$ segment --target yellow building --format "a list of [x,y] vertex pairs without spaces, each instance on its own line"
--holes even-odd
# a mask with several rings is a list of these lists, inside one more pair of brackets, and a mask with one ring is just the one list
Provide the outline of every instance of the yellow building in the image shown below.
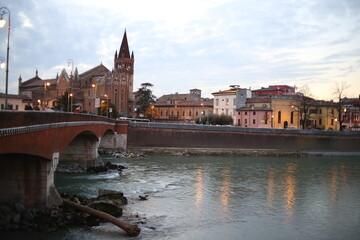
[[299,105],[299,100],[298,96],[272,96],[271,99],[270,107],[272,110],[272,128],[285,129],[285,128],[300,129],[300,119],[299,112],[293,107]]
[[340,126],[337,118],[338,116],[338,112],[337,108],[336,103],[327,101],[314,101],[309,108],[308,115],[309,113],[309,118],[306,124],[306,128],[308,129],[331,130],[339,130]]

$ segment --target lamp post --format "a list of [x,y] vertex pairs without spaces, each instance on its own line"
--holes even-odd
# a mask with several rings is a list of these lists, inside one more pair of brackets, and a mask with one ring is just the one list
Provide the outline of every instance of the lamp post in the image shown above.
[[92,84],[92,89],[93,87],[95,92],[94,105],[94,111],[96,116],[97,114],[97,107],[100,107],[97,105],[100,105],[100,102],[98,98],[97,100],[97,86],[96,84]]
[[8,14],[8,23],[7,48],[6,66],[6,70],[5,89],[5,110],[9,109],[8,108],[8,76],[9,68],[8,70],[9,62],[9,47],[10,31],[11,27],[10,26],[10,10],[6,7],[1,7],[0,10],[0,28],[2,28],[5,26],[6,22],[7,21],[3,19],[3,15]]
[[[68,112],[72,111],[73,105],[73,94],[72,93],[68,93],[68,97],[67,106]],[[70,102],[71,100],[71,104]]]
[[0,62],[1,60],[0,67],[1,69],[5,69],[6,63],[3,61],[5,61],[4,57],[0,57]]
[[70,93],[70,99],[71,97],[70,102],[70,109],[72,113],[73,110],[73,93]]
[[[43,103],[43,107],[45,107],[46,92],[47,91],[46,88],[50,86],[50,82],[46,82],[45,84],[44,82],[44,96]],[[48,105],[47,103],[46,105]]]
[[73,61],[72,59],[68,59],[67,62],[68,63],[68,67],[69,67],[71,63],[71,67],[72,66],[70,74],[70,84],[69,89],[71,100],[71,112],[72,110],[72,104],[73,98],[72,100],[73,93],[72,95],[73,79]]
[[107,94],[103,95],[106,97],[106,116],[108,117],[109,108],[108,95]]

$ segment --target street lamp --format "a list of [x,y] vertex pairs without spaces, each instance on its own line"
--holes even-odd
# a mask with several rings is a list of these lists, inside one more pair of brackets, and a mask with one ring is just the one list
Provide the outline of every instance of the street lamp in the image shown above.
[[106,115],[108,118],[109,113],[108,115],[109,109],[108,95],[107,94],[103,95],[106,97]]
[[94,111],[96,116],[97,114],[97,109],[95,108],[100,107],[97,105],[101,105],[100,104],[99,100],[101,99],[97,99],[97,86],[96,84],[92,84],[92,89],[93,87],[95,92],[94,105]]
[[10,31],[11,27],[10,26],[10,10],[6,7],[1,7],[0,10],[0,28],[3,28],[5,25],[7,20],[3,19],[3,15],[8,14],[8,23],[7,48],[6,67],[6,78],[5,83],[6,81],[5,92],[5,110],[9,109],[8,108],[8,76],[9,68],[8,70],[9,62],[9,47]]
[[[44,82],[44,93],[43,106],[45,107],[46,92],[46,88],[50,86],[50,82],[46,82],[45,84]],[[48,105],[47,103],[46,105]]]
[[1,60],[0,67],[1,69],[5,69],[6,63],[3,61],[5,61],[4,57],[0,57],[0,62]]
[[[67,105],[68,112],[72,111],[72,106],[73,108],[72,104],[73,106],[72,101],[73,94],[71,93],[69,94],[68,92],[68,105],[67,103],[68,107]],[[70,109],[69,105],[70,106],[71,106],[71,110]],[[71,105],[70,104],[70,99],[71,101]]]

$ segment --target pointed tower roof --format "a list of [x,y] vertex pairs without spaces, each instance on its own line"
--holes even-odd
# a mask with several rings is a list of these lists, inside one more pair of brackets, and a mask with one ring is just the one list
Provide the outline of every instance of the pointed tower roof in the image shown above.
[[126,30],[125,31],[123,37],[123,38],[120,48],[118,57],[121,58],[126,58],[130,59],[130,53],[127,39]]

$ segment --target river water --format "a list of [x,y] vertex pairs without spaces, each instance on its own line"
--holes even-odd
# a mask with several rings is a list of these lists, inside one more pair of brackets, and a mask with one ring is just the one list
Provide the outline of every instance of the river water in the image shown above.
[[[98,189],[111,189],[121,191],[130,199],[123,215],[139,215],[146,223],[138,225],[142,230],[140,237],[129,238],[122,230],[108,223],[95,227],[69,229],[46,235],[45,239],[100,239],[104,240],[121,239],[142,239],[146,240],[159,239],[240,239],[244,240],[267,239],[359,239],[360,233],[360,157],[267,157],[253,156],[249,157],[239,156],[166,156],[152,155],[142,159],[104,159],[127,167],[122,174],[115,172],[103,174],[56,174],[55,183],[59,191],[91,197],[97,195]],[[139,194],[148,194],[150,198],[146,201],[138,200]]]

